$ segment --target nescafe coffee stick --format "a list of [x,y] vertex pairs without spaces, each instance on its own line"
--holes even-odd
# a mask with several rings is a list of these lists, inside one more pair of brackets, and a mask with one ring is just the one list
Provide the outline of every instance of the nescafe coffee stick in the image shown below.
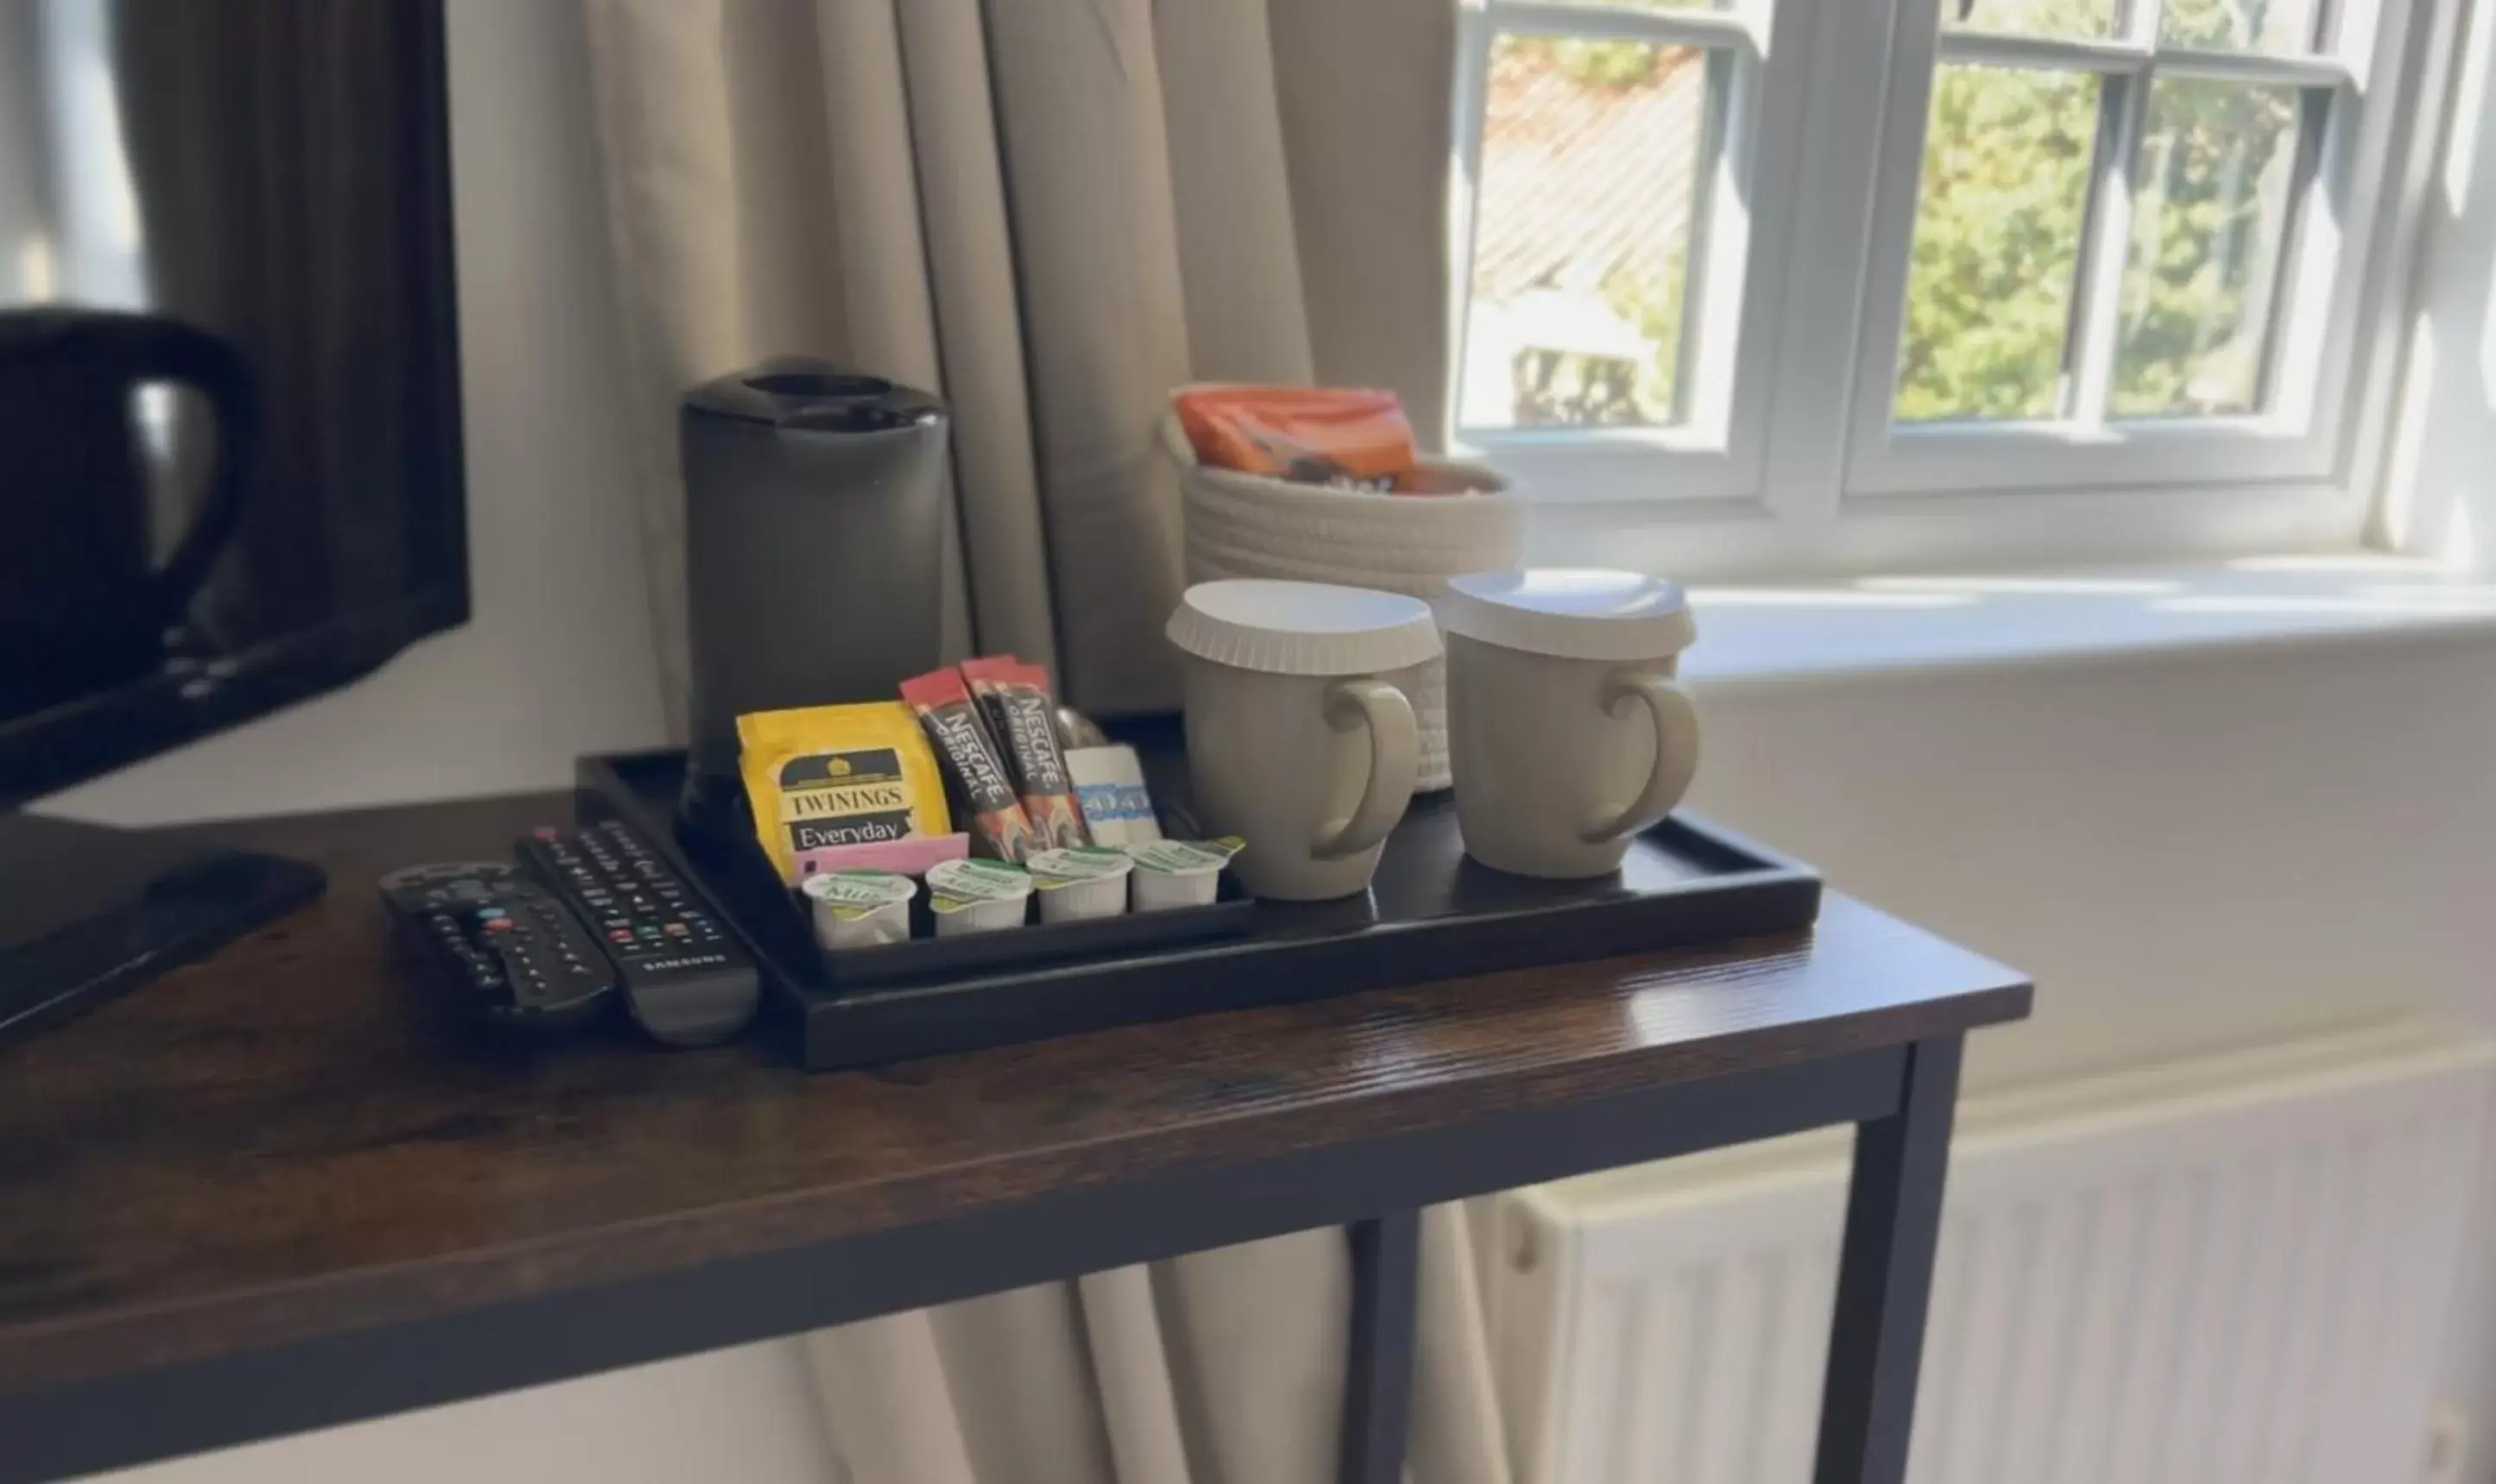
[[1064,848],[1091,844],[1056,736],[1054,700],[1045,667],[999,658],[966,661],[961,668],[977,697],[1002,720],[1000,728],[1026,817],[1042,848]]
[[996,858],[1020,864],[1035,848],[1031,825],[1015,798],[1014,786],[1001,761],[990,748],[962,675],[947,668],[903,681],[899,692],[926,733],[959,800],[973,836]]
[[1005,765],[1010,776],[1014,777],[1019,791],[1019,777],[1015,756],[1006,740],[1008,722],[1002,695],[994,684],[983,686],[981,675],[998,673],[1021,663],[1010,654],[976,658],[963,662],[960,667],[965,683],[975,701],[977,715],[993,753]]

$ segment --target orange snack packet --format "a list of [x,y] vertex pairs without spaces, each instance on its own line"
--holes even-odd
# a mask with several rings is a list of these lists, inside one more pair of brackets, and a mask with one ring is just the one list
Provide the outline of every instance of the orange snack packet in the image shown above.
[[1418,464],[1412,428],[1396,394],[1388,390],[1218,385],[1186,388],[1172,393],[1172,406],[1201,464],[1305,483],[1380,491],[1406,489]]

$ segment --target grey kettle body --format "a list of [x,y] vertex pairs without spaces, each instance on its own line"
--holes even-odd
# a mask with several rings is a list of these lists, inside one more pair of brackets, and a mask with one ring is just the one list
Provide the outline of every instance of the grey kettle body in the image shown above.
[[682,813],[694,823],[722,823],[738,793],[736,717],[757,710],[895,698],[898,681],[941,665],[941,573],[948,417],[934,395],[812,357],[779,357],[696,387],[685,395],[681,411],[692,748]]

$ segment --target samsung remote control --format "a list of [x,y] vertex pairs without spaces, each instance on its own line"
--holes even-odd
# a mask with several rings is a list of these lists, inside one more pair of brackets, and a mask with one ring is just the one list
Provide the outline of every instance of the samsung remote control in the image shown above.
[[572,1032],[588,1025],[607,1007],[618,986],[614,969],[583,927],[554,895],[509,865],[483,861],[412,866],[388,875],[379,882],[381,897],[407,948],[450,995],[462,1017],[499,1035],[535,1036]]
[[657,1040],[691,1047],[717,1042],[736,1033],[752,1018],[760,997],[758,970],[706,905],[659,852],[620,820],[607,820],[571,831],[541,827],[518,842],[517,852],[524,865],[577,914],[619,971],[626,1004],[636,1021]]

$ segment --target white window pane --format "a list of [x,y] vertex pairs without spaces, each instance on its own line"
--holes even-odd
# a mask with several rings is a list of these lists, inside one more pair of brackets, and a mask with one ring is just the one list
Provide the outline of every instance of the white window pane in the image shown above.
[[2274,305],[2288,243],[2300,99],[2294,88],[2162,77],[2151,84],[2140,147],[2134,238],[2124,283],[2112,411],[2119,417],[2240,414],[2258,410]]
[[2054,37],[2103,38],[2111,34],[2115,24],[2114,0],[1942,0],[1945,23],[1953,29]]
[[1502,36],[1495,41],[1487,81],[1467,333],[1458,419],[1467,428],[1573,424],[1665,424],[1676,419],[1682,317],[1695,217],[1703,193],[1708,134],[1707,71],[1703,49],[1617,41]]
[[1935,81],[1914,239],[1895,408],[1899,421],[2050,417],[2060,410],[2064,356],[2099,114],[2099,82],[2094,74],[1945,65]]
[[2317,48],[2322,0],[2167,0],[2160,18],[2161,41],[2173,45],[2303,53]]

